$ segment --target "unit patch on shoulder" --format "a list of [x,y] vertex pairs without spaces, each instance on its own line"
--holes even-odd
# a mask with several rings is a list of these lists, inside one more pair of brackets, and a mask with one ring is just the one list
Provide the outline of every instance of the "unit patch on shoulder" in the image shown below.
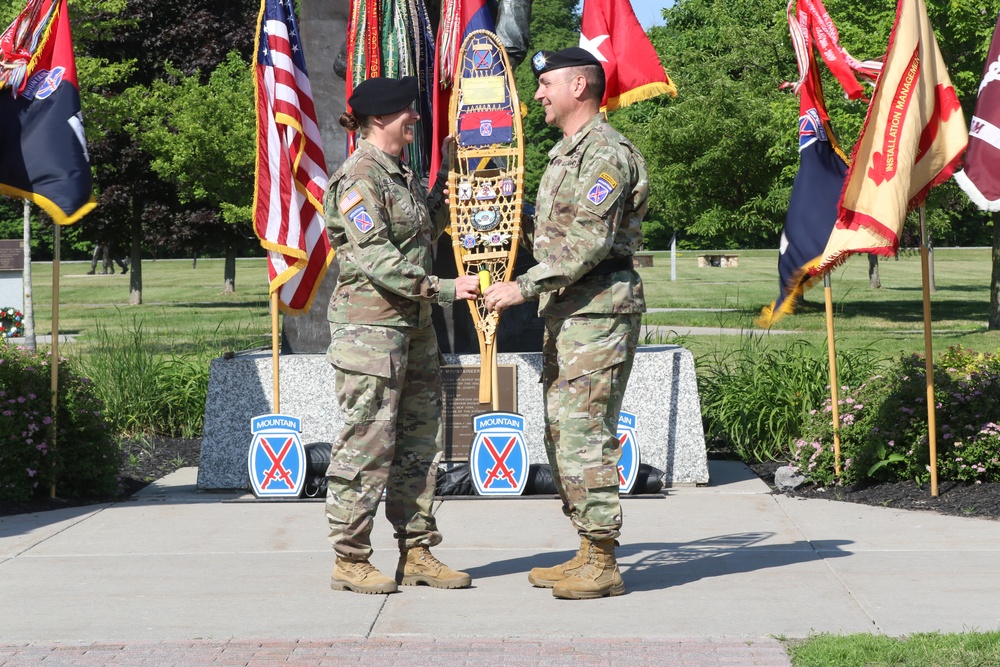
[[339,202],[339,206],[342,213],[345,214],[354,207],[362,202],[362,197],[360,193],[356,188],[351,188]]
[[366,233],[372,229],[374,225],[374,222],[363,204],[350,211],[348,218],[352,221],[361,233]]
[[593,205],[600,205],[617,188],[617,181],[611,176],[605,172],[602,172],[588,192],[587,198]]

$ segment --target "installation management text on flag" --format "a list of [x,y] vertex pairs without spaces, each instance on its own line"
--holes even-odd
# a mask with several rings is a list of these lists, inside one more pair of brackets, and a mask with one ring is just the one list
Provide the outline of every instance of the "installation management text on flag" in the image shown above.
[[582,14],[580,47],[590,51],[602,64],[605,71],[606,83],[605,98],[601,105],[611,111],[619,107],[663,94],[677,95],[676,88],[664,69],[654,48],[642,29],[629,0],[584,0]]
[[985,65],[983,77],[979,90],[975,111],[970,124],[969,146],[964,159],[964,169],[955,174],[955,178],[972,202],[985,211],[1000,211],[1000,15],[997,23]]
[[84,131],[76,69],[66,0],[32,0],[0,38],[0,187],[0,192],[31,201],[41,207],[59,225],[73,224],[97,205],[91,191],[92,178]]
[[816,273],[824,273],[856,253],[895,254],[907,212],[922,203],[930,189],[949,178],[957,167],[967,143],[968,136],[960,104],[947,72],[928,17],[924,0],[899,0],[895,23],[884,65],[859,139],[854,149],[845,187],[840,202],[838,218]]
[[256,46],[255,87],[257,126],[257,155],[254,212],[255,231],[263,247],[267,248],[270,292],[278,292],[279,308],[288,314],[301,314],[308,311],[333,255],[326,233],[322,202],[327,176],[320,134],[294,12],[291,0],[263,0],[259,16]]

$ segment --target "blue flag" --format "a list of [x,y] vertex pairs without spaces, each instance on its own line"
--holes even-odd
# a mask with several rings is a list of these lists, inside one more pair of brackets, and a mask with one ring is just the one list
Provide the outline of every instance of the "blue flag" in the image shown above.
[[778,268],[779,276],[779,295],[775,302],[763,308],[757,323],[766,328],[771,326],[786,314],[792,314],[801,295],[818,279],[810,271],[817,266],[837,219],[839,199],[847,171],[847,163],[831,132],[817,68],[813,62],[800,90],[799,145],[800,166],[793,183],[792,191],[781,240]]
[[[33,201],[49,214],[57,224],[72,224],[96,206],[92,193],[91,171],[86,146],[66,0],[44,0],[29,3],[28,7],[2,36],[4,65],[18,76],[0,78],[0,192]],[[20,56],[12,63],[7,62],[7,56],[16,53]],[[39,43],[30,44],[32,36],[40,36]],[[27,36],[26,43],[13,44],[23,36]],[[29,53],[34,56],[29,60],[20,57]]]

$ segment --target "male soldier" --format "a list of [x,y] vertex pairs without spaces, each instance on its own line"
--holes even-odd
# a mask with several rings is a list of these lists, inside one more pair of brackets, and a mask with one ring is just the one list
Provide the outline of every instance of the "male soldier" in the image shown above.
[[[336,372],[336,393],[345,424],[331,451],[326,510],[332,543],[337,555],[330,587],[368,594],[396,592],[397,584],[455,588],[469,587],[472,578],[443,564],[428,549],[442,540],[431,510],[438,462],[441,456],[441,385],[437,339],[431,323],[430,302],[449,303],[456,298],[473,299],[478,293],[478,277],[465,275],[453,280],[431,276],[432,246],[448,222],[443,189],[447,178],[438,178],[439,185],[430,195],[399,156],[402,149],[414,139],[414,126],[420,115],[411,107],[419,92],[415,77],[399,79],[375,78],[359,83],[349,101],[352,111],[341,116],[342,126],[361,135],[355,152],[330,179],[324,205],[329,237],[337,253],[340,271],[330,304],[331,342],[327,355]],[[386,493],[386,514],[394,528],[400,554],[394,581],[370,564],[372,523],[384,489]]]
[[556,52],[538,51],[530,61],[539,85],[534,98],[543,104],[546,122],[562,130],[564,138],[549,151],[550,163],[540,182],[533,227],[524,231],[538,264],[512,282],[495,283],[485,291],[487,307],[497,311],[539,297],[539,313],[545,320],[542,378],[545,408],[545,447],[564,510],[581,536],[581,548],[571,561],[549,568],[533,568],[528,579],[534,586],[552,588],[555,598],[585,599],[624,594],[625,588],[613,553],[622,522],[617,464],[621,453],[616,433],[619,414],[638,339],[644,303],[641,279],[633,269],[632,257],[641,243],[641,221],[647,207],[648,177],[644,160],[632,144],[610,126],[600,109],[606,81],[600,62],[588,51],[575,47]]

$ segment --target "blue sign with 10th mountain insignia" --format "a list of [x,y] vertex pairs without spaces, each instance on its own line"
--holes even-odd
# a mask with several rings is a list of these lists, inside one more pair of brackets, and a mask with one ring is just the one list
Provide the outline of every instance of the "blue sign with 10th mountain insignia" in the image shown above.
[[279,414],[267,414],[251,418],[251,430],[254,436],[248,455],[248,470],[253,491],[257,497],[298,497],[302,491],[306,467],[304,447],[299,437],[301,430],[301,421],[295,417]]
[[479,495],[520,495],[525,488],[529,466],[527,450],[524,440],[524,417],[513,413],[491,412],[477,416],[473,420],[476,435],[470,450],[470,467],[475,488]]
[[640,460],[639,446],[636,440],[635,433],[637,418],[634,414],[622,411],[619,418],[617,434],[621,448],[621,455],[618,463],[619,493],[630,493],[636,481]]

